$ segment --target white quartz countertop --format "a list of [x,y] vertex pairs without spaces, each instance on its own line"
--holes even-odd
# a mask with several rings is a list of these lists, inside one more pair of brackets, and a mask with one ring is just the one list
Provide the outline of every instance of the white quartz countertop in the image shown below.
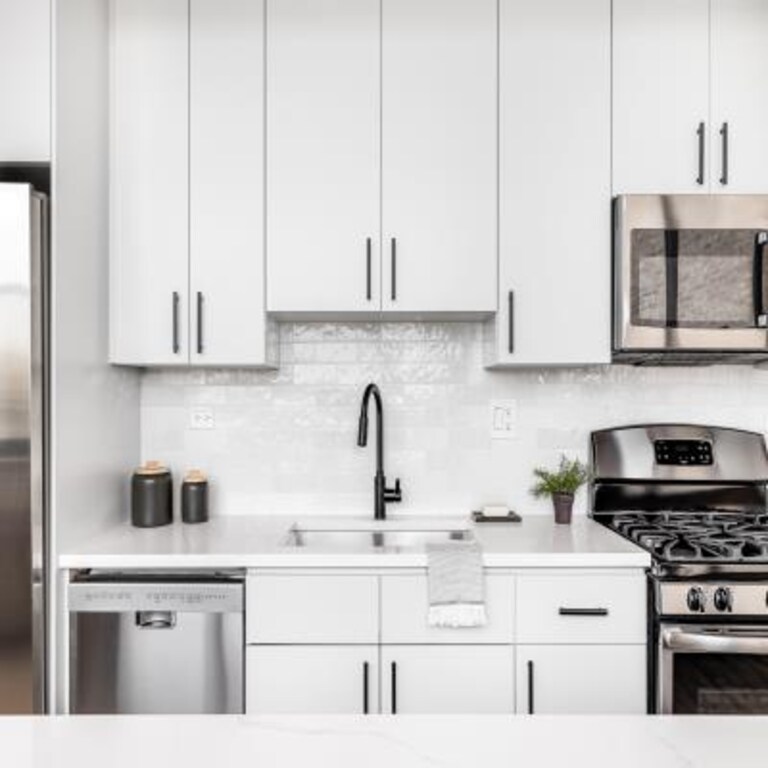
[[16,768],[163,768],[242,768],[246,766],[296,768],[421,768],[481,766],[485,768],[688,768],[765,768],[768,745],[768,717],[666,717],[620,716],[590,717],[418,716],[253,718],[238,716],[176,717],[103,717],[0,718],[0,739],[4,764]]
[[[189,568],[306,567],[405,568],[426,566],[426,556],[423,551],[375,551],[352,547],[316,551],[286,546],[288,529],[296,523],[306,528],[380,528],[382,524],[363,517],[311,518],[260,515],[219,517],[203,524],[187,525],[178,522],[161,528],[139,529],[125,523],[80,541],[59,554],[59,566],[63,568]],[[650,566],[650,555],[587,517],[576,517],[571,525],[556,525],[549,515],[526,516],[520,524],[473,524],[469,518],[407,517],[390,519],[383,526],[396,530],[447,528],[471,528],[483,548],[485,566],[503,568],[556,567],[642,568]]]

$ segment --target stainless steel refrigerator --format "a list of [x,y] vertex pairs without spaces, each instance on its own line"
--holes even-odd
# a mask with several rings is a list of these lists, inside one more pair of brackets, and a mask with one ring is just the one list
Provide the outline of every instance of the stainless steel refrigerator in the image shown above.
[[25,713],[45,711],[46,558],[47,554],[46,476],[47,458],[47,274],[48,234],[47,198],[23,183],[0,183],[0,713]]

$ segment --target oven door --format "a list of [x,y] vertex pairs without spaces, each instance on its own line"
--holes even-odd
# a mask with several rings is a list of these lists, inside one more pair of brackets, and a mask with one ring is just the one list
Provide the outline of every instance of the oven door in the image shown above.
[[661,714],[768,714],[768,625],[735,626],[662,624],[659,629],[658,643],[657,688],[657,711]]
[[618,352],[766,352],[768,346],[768,195],[630,195],[617,198],[616,204],[614,348]]

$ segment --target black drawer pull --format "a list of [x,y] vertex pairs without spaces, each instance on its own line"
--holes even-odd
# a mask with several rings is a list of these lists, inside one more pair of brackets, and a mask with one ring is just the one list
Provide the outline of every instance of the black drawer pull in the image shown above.
[[609,610],[606,608],[576,608],[560,607],[558,610],[559,615],[564,616],[585,616],[604,617],[609,615]]

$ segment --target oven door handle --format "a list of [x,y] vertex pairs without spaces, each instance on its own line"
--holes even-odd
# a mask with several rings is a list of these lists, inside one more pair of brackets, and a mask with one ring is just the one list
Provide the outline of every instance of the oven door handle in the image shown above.
[[711,633],[677,629],[664,629],[661,634],[661,641],[663,648],[674,652],[768,655],[768,634],[755,636],[740,634],[736,632]]

